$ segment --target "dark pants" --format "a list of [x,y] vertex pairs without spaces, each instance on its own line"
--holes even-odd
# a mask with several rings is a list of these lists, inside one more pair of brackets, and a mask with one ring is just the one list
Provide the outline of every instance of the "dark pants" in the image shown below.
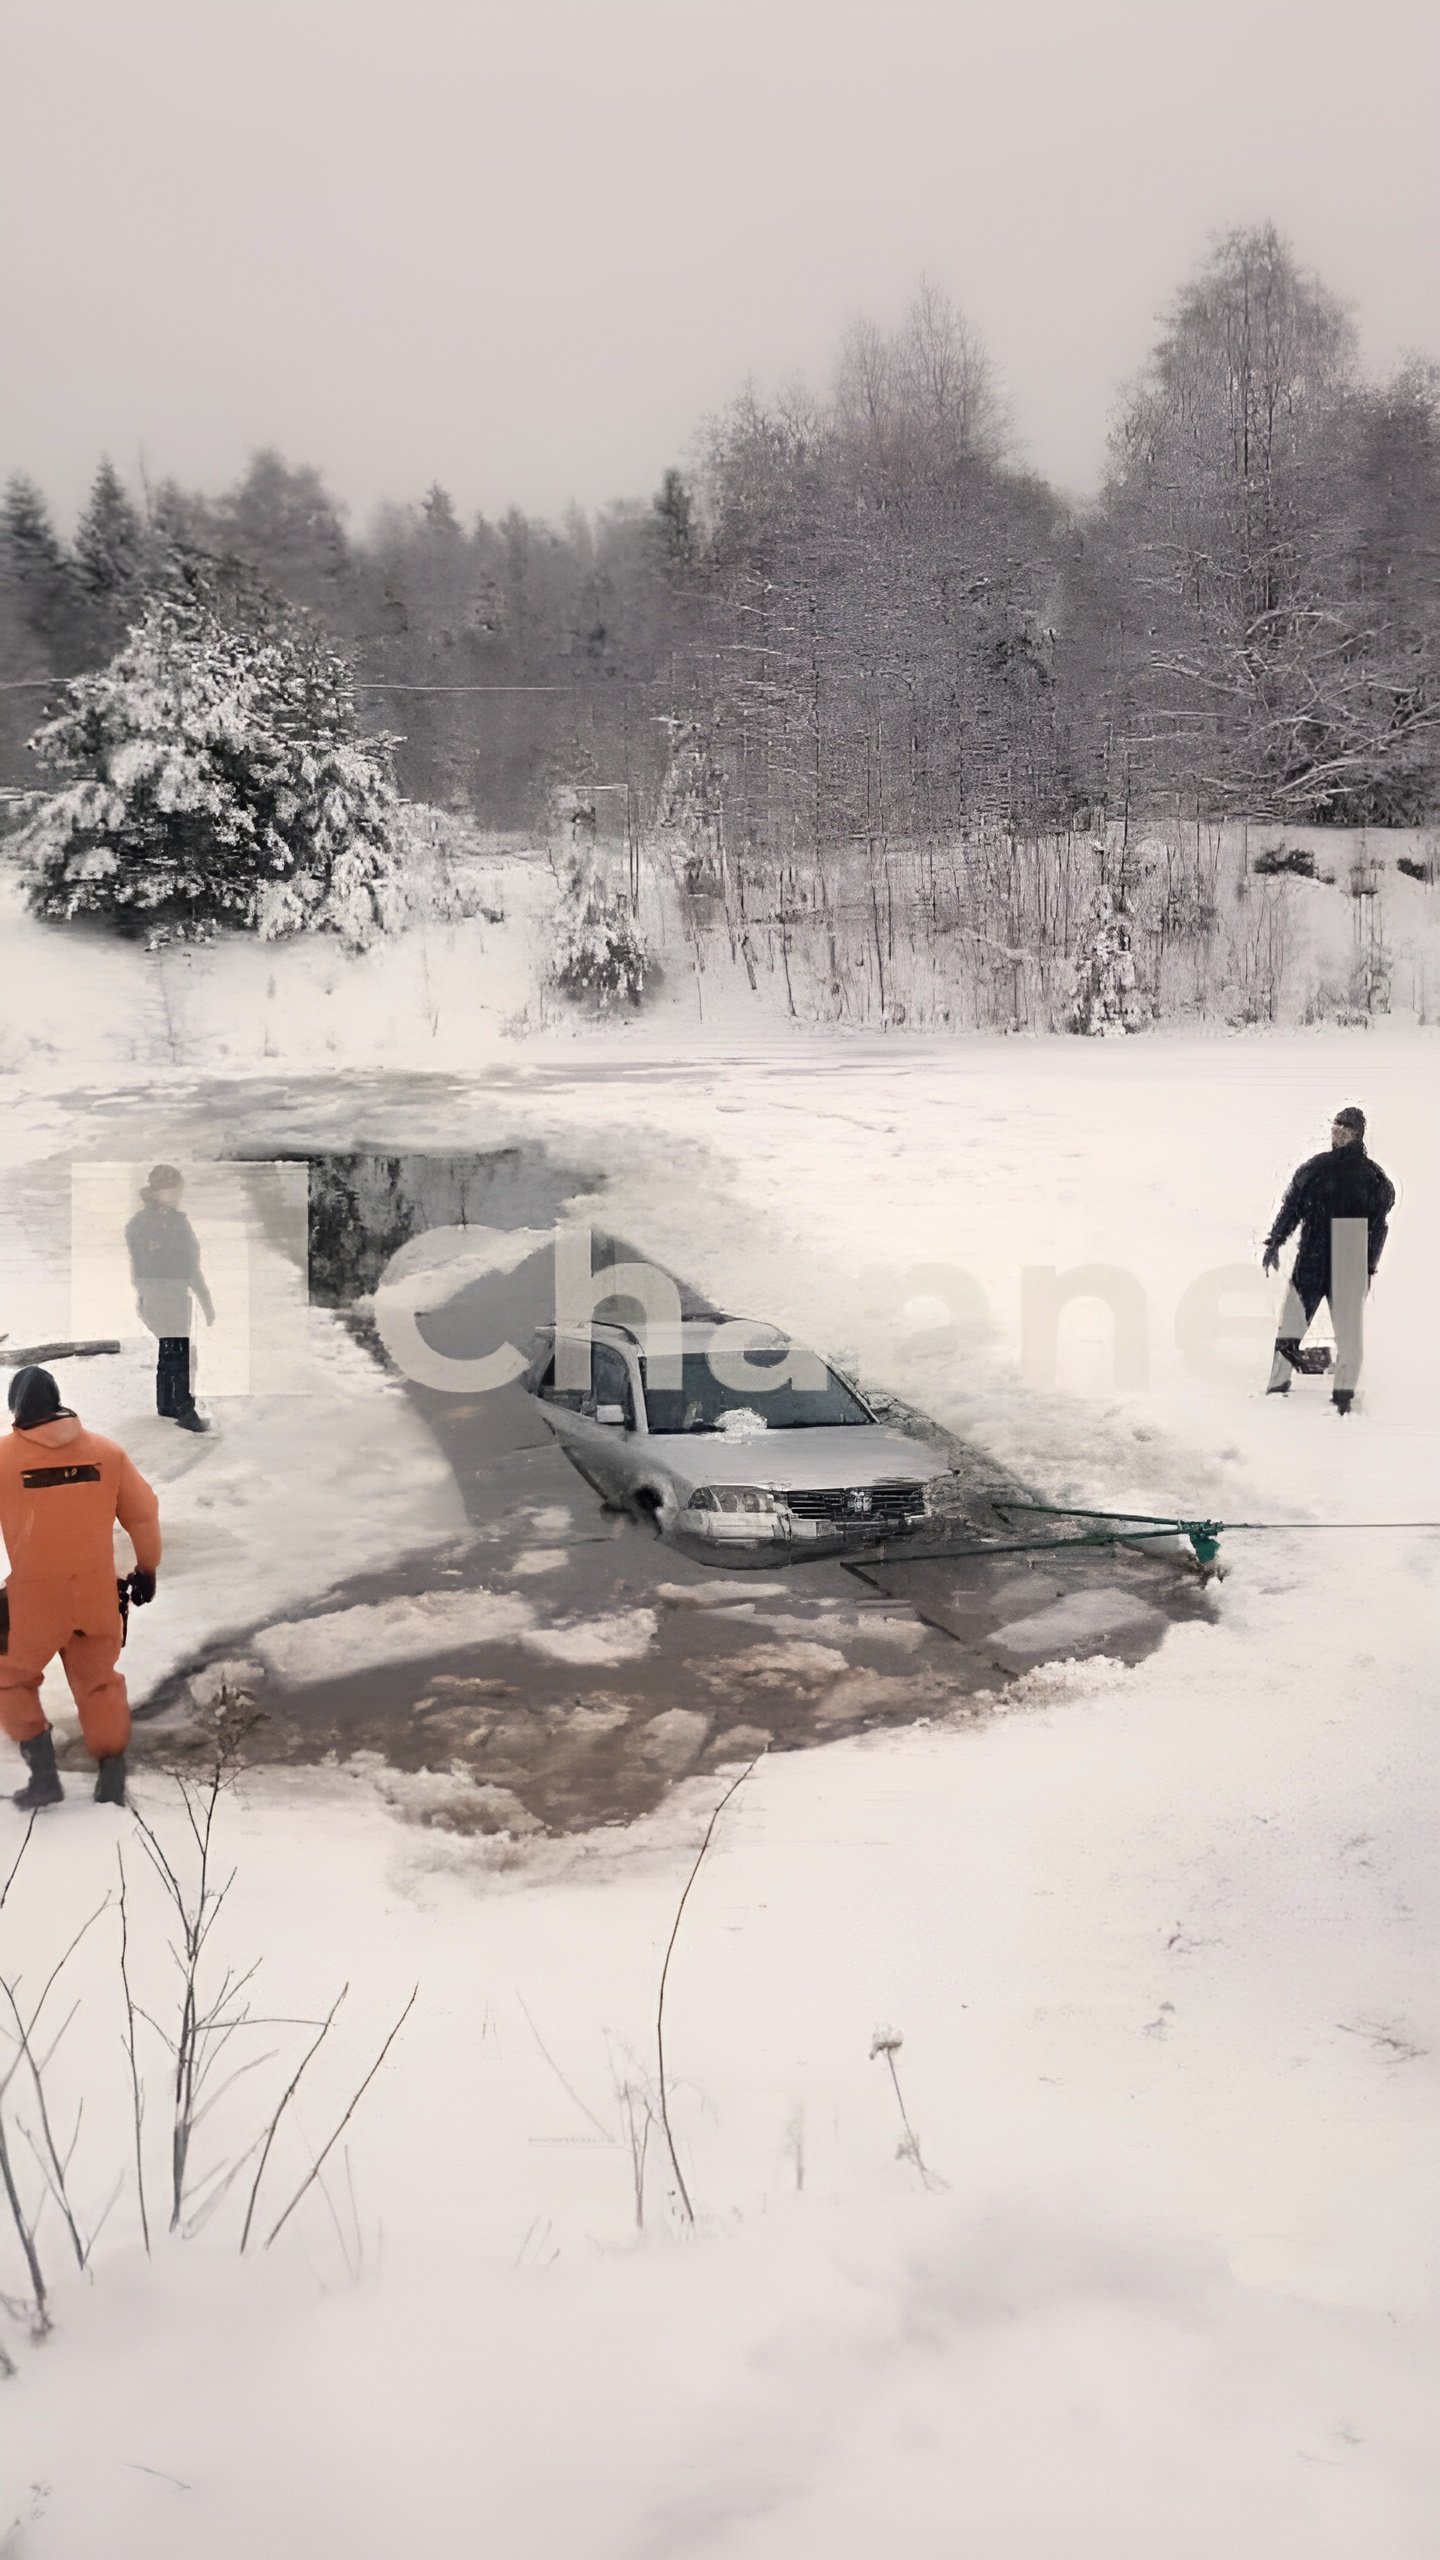
[[1335,1393],[1353,1392],[1358,1382],[1363,1348],[1363,1330],[1359,1307],[1352,1310],[1347,1323],[1344,1298],[1336,1293],[1331,1276],[1308,1274],[1297,1269],[1290,1279],[1274,1351],[1270,1385],[1275,1388],[1294,1374],[1285,1347],[1297,1348],[1322,1303],[1327,1306],[1336,1335],[1336,1362],[1333,1379]]
[[194,1412],[191,1344],[189,1337],[160,1337],[158,1344],[156,1383],[157,1412],[162,1416],[178,1419]]

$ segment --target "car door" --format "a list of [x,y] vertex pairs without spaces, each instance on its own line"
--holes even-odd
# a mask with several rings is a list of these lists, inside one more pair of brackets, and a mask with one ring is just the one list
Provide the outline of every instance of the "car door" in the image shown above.
[[[611,1346],[595,1342],[592,1347],[591,1395],[585,1401],[575,1427],[582,1434],[588,1473],[608,1501],[624,1502],[631,1489],[635,1445],[634,1434],[635,1414],[634,1395],[627,1362],[622,1352]],[[597,1422],[594,1415],[601,1406],[620,1409],[624,1416],[623,1424]]]
[[[629,1461],[633,1457],[634,1395],[624,1356],[608,1345],[593,1343],[591,1349],[591,1381],[587,1390],[560,1389],[555,1385],[553,1359],[542,1376],[537,1392],[552,1430],[581,1475],[609,1502],[623,1502],[629,1490]],[[626,1426],[598,1423],[594,1417],[599,1404],[618,1405],[626,1415]]]

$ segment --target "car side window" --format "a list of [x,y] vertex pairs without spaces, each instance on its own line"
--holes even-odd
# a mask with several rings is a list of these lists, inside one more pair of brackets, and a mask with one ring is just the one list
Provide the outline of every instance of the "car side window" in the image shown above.
[[588,1408],[592,1413],[598,1405],[618,1405],[623,1409],[627,1429],[634,1426],[634,1402],[628,1367],[623,1355],[608,1346],[593,1344],[592,1349],[592,1377],[593,1401]]
[[585,1389],[559,1388],[555,1383],[555,1360],[553,1354],[544,1369],[538,1384],[537,1393],[542,1400],[579,1414],[588,1402]]

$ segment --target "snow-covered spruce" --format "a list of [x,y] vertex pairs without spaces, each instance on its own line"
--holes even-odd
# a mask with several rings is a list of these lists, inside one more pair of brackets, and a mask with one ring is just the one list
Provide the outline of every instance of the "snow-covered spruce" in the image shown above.
[[358,738],[349,668],[306,617],[268,597],[232,598],[178,582],[150,602],[109,665],[68,684],[66,708],[30,741],[39,762],[66,780],[41,803],[17,839],[35,912],[55,921],[88,916],[149,940],[208,939],[226,925],[271,938],[309,929],[333,932],[356,948],[398,921],[404,903],[397,861],[399,808],[385,739]]
[[652,956],[626,894],[608,883],[593,860],[574,856],[566,865],[556,925],[556,941],[551,972],[555,985],[567,996],[595,1001],[602,1009],[622,999],[638,1007],[654,968]]
[[1138,990],[1129,918],[1104,883],[1098,889],[1076,962],[1076,988],[1069,1015],[1069,1029],[1087,1036],[1121,1034],[1143,1028],[1149,1013]]

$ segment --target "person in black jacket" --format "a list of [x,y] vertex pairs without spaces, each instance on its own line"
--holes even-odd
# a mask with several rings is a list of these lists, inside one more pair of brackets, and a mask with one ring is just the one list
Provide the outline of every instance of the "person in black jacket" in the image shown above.
[[197,1411],[193,1393],[192,1300],[199,1305],[207,1323],[214,1323],[214,1308],[201,1267],[198,1239],[182,1208],[183,1178],[176,1167],[164,1163],[154,1167],[141,1194],[142,1206],[125,1228],[139,1315],[158,1341],[156,1384],[157,1411],[191,1432],[205,1432],[211,1426]]
[[1336,1334],[1337,1356],[1332,1401],[1342,1415],[1351,1409],[1361,1360],[1364,1298],[1382,1252],[1396,1195],[1393,1184],[1365,1148],[1365,1113],[1351,1105],[1335,1114],[1329,1150],[1308,1159],[1294,1174],[1265,1243],[1262,1266],[1267,1273],[1279,1268],[1280,1248],[1299,1226],[1300,1244],[1288,1287],[1267,1392],[1287,1393],[1305,1331],[1323,1301],[1328,1302]]

